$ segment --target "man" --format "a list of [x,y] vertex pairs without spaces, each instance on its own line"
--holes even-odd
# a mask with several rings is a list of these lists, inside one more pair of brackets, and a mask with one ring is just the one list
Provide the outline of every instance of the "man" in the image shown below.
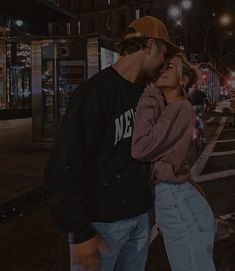
[[49,205],[56,223],[61,230],[69,233],[71,264],[71,271],[110,271],[114,270],[127,271],[143,271],[147,257],[149,238],[149,226],[148,211],[152,204],[149,188],[147,182],[148,171],[145,165],[132,158],[130,152],[134,115],[134,111],[143,88],[139,83],[142,79],[146,82],[152,80],[163,63],[167,51],[175,52],[179,49],[170,43],[165,25],[159,20],[153,17],[147,16],[137,19],[131,23],[119,45],[120,58],[114,65],[100,72],[83,84],[73,97],[71,101],[64,120],[60,128],[57,139],[49,157],[45,172],[45,184]]

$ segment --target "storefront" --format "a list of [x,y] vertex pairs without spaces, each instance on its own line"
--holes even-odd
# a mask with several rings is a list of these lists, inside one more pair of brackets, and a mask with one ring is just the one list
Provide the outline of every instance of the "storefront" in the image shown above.
[[64,115],[70,98],[72,94],[86,78],[86,38],[78,36],[73,38],[69,37],[62,38],[60,37],[51,39],[37,40],[32,41],[32,109],[33,131],[33,141],[40,141],[50,139],[55,136],[56,130]]
[[[7,103],[6,84],[7,84],[6,77],[6,70],[7,72],[6,64],[6,60],[7,56],[6,51],[6,40],[4,39],[0,39],[0,110],[4,109],[7,107]],[[5,35],[5,28],[1,27],[0,30],[0,36]]]
[[31,54],[31,42],[34,36],[49,35],[49,26],[58,23],[66,23],[77,18],[74,15],[62,10],[55,6],[48,3],[48,1],[38,0],[1,0],[0,3],[0,119],[31,116],[32,87],[31,64],[32,57]]
[[79,85],[84,81],[92,76],[99,71],[114,63],[118,56],[113,47],[113,41],[104,36],[90,37],[79,36],[69,37],[54,37],[50,39],[42,39],[32,41],[32,107],[33,133],[33,141],[43,141],[53,139],[56,133],[57,128],[61,121],[65,113],[71,96],[74,91],[79,91]]
[[21,117],[32,116],[32,139],[36,142],[53,139],[56,133],[56,130],[64,115],[69,101],[72,94],[75,90],[79,90],[79,85],[85,80],[93,75],[100,70],[110,65],[117,59],[117,55],[114,51],[112,40],[104,36],[88,37],[80,36],[78,31],[72,35],[70,31],[59,36],[52,36],[50,29],[58,23],[62,23],[70,27],[70,20],[78,20],[74,15],[59,9],[45,1],[41,0],[4,0],[0,2],[0,17],[3,24],[0,28],[0,119]]
[[19,110],[26,110],[30,115],[31,105],[31,47],[30,42],[23,39],[19,39],[14,41],[2,38],[0,41],[0,110],[10,110],[14,111]]
[[106,36],[102,35],[98,36],[89,37],[87,40],[87,77],[89,78],[99,71],[102,70],[111,65],[118,59],[118,55],[115,51],[114,41]]
[[56,133],[56,130],[64,115],[73,92],[78,89],[80,84],[100,70],[105,68],[115,62],[118,56],[114,51],[113,45],[113,41],[104,36],[86,37],[78,35],[70,36],[29,36],[25,35],[17,36],[10,35],[6,32],[6,28],[2,28],[2,34],[0,38],[0,119],[13,118],[32,117],[32,138],[34,142],[38,142],[53,139]]

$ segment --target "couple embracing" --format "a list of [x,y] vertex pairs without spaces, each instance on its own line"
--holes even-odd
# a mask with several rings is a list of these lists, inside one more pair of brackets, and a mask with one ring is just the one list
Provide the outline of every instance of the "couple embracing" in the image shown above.
[[[185,97],[186,89],[196,82],[196,73],[177,47],[169,41],[167,29],[161,21],[151,16],[146,16],[135,20],[129,26],[118,45],[120,57],[116,63],[100,72],[80,86],[73,96],[48,159],[44,174],[45,189],[54,220],[61,230],[68,233],[70,250],[70,271],[144,271],[149,247],[149,236],[150,230],[149,211],[154,205],[156,222],[163,236],[168,257],[172,271],[215,271],[213,259],[213,249],[215,229],[213,214],[204,196],[198,189],[191,177],[190,170],[185,160],[187,151],[192,138],[194,119],[194,110]],[[154,200],[152,196],[151,190],[154,190]]]

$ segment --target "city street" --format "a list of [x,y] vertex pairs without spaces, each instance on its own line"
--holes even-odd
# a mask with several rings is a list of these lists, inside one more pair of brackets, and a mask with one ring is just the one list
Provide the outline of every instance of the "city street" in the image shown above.
[[[0,255],[1,266],[8,271],[68,271],[69,265],[68,244],[67,246],[66,236],[57,232],[50,217],[49,211],[44,201],[40,180],[37,187],[34,181],[35,188],[29,192],[27,187],[26,194],[20,193],[19,197],[1,205],[0,210],[1,217],[0,222],[0,238],[1,240]],[[235,183],[234,179],[235,173],[235,128],[231,126],[228,119],[224,117],[210,113],[207,117],[206,131],[207,137],[207,143],[201,151],[195,150],[193,144],[188,155],[194,178],[201,184],[207,195],[208,200],[212,207],[217,220],[218,231],[216,236],[215,249],[215,260],[218,271],[235,271],[235,213]],[[146,268],[146,271],[170,271],[165,252],[161,236],[154,227],[152,233],[152,237],[149,256]],[[31,175],[34,179],[41,178],[37,172],[41,172],[37,162],[37,171],[32,170]],[[38,151],[44,160],[47,149],[38,146]],[[6,176],[7,172],[1,172],[1,177]],[[12,165],[17,164],[12,159]],[[21,156],[21,164],[24,161]],[[33,160],[33,153],[30,158]],[[17,175],[21,172],[15,172]]]
[[[214,212],[216,230],[214,252],[216,271],[235,271],[235,0],[140,0],[127,1],[109,0],[105,1],[77,0],[0,0],[0,241],[0,271],[70,271],[68,233],[58,232],[49,208],[48,201],[61,230],[78,232],[72,237],[77,241],[87,240],[92,232],[85,225],[94,222],[124,220],[121,224],[151,208],[151,200],[147,185],[152,185],[146,180],[180,182],[190,179],[190,167],[193,180],[205,193],[205,197]],[[205,200],[201,205],[191,189],[190,200],[185,196],[189,191],[179,184],[173,189],[182,189],[182,195],[172,193],[171,211],[181,205],[185,210],[181,215],[180,223],[194,221],[201,230],[199,219],[213,227],[213,216]],[[158,209],[156,222],[153,206],[149,213],[151,227],[148,257],[144,271],[171,271],[160,230],[161,213]],[[86,242],[82,246],[80,265],[85,265],[84,251],[96,251],[98,242]],[[158,194],[159,209],[165,210],[169,201],[158,184]],[[133,250],[129,243],[118,250],[114,269],[124,269],[118,265],[124,251]],[[128,227],[127,239],[132,241],[138,239],[130,233],[137,233],[137,226]],[[119,236],[121,228],[114,232],[112,227],[108,244],[115,234]],[[178,228],[174,236],[181,242],[182,238]],[[212,252],[211,244],[207,244],[205,255]],[[208,239],[196,238],[199,245]],[[92,257],[88,258],[88,264],[94,264]],[[205,210],[209,210],[211,215],[209,220]],[[167,233],[171,224],[166,221]],[[146,86],[142,97],[140,90]],[[194,260],[196,266],[199,260],[196,256]],[[135,260],[136,266],[144,266]],[[180,196],[180,203],[175,202]],[[192,126],[194,126],[192,142]]]

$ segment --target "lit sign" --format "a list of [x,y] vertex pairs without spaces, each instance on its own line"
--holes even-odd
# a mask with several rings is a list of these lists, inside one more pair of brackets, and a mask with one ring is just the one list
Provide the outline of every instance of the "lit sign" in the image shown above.
[[101,70],[102,70],[116,62],[118,58],[118,53],[115,52],[105,48],[101,47],[100,50],[101,60],[100,58],[101,62]]

